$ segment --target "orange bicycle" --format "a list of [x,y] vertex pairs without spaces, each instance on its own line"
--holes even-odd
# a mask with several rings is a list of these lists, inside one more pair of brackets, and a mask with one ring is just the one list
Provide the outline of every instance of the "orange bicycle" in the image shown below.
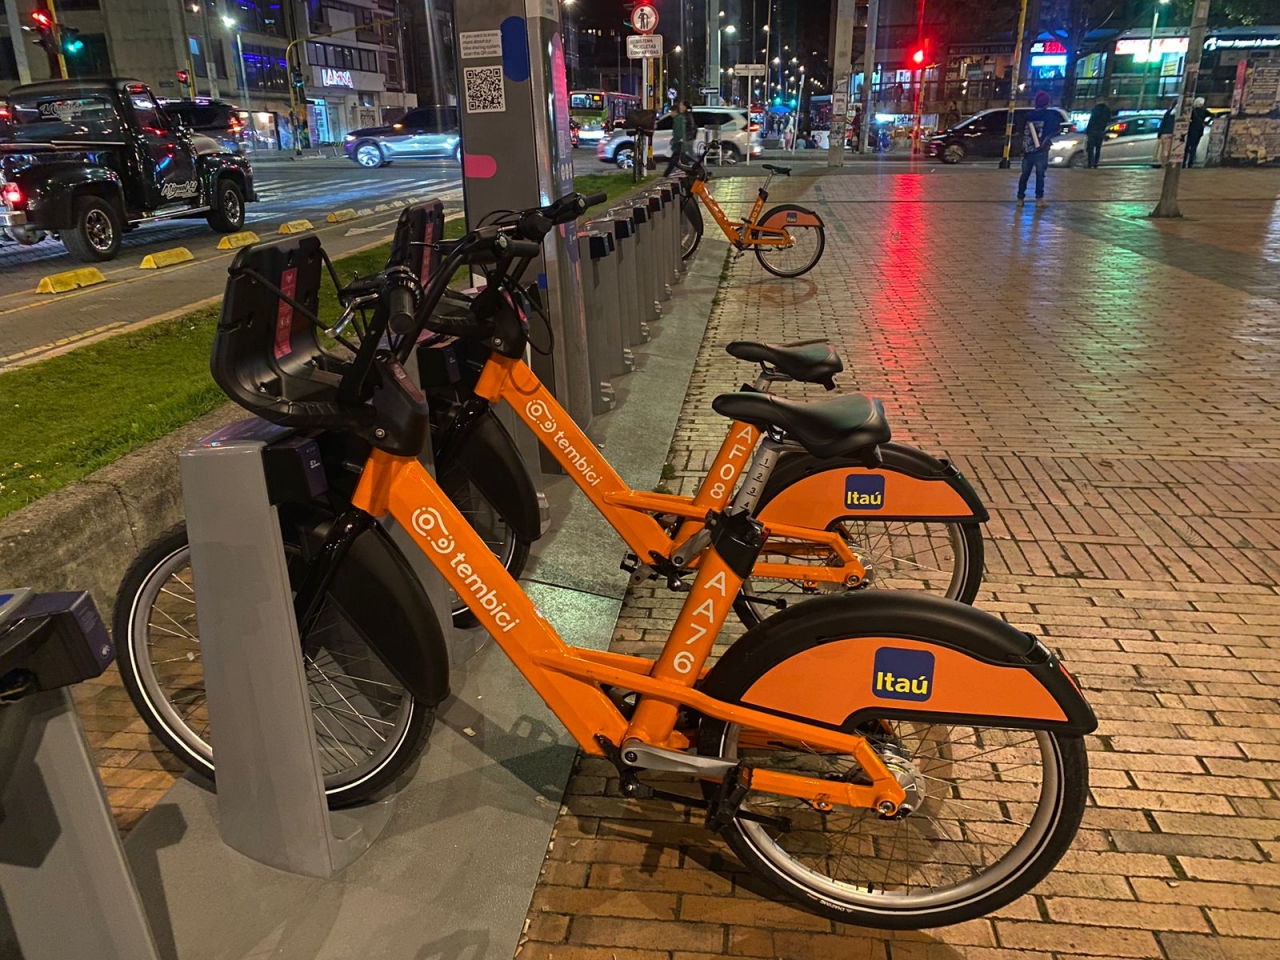
[[[485,341],[495,353],[475,392],[484,399],[519,398],[521,416],[541,431],[559,460],[607,502],[615,478],[591,447],[576,447],[567,415],[523,363],[528,317],[536,312],[519,280],[557,218],[541,215],[508,227],[486,227],[448,245],[443,267],[423,291],[412,272],[393,268],[379,277],[379,300],[352,360],[323,370],[278,358],[278,305],[314,318],[322,266],[316,238],[292,238],[242,252],[235,263],[213,349],[212,372],[229,396],[252,413],[299,433],[342,430],[370,448],[350,507],[311,553],[296,582],[295,605],[304,646],[325,647],[312,627],[335,600],[372,655],[326,659],[337,676],[354,665],[367,672],[363,689],[378,691],[367,726],[383,732],[369,750],[414,755],[421,745],[399,735],[406,711],[432,711],[447,695],[448,662],[439,625],[408,565],[375,518],[391,516],[465,602],[586,753],[612,761],[624,796],[674,801],[704,811],[707,828],[722,833],[749,869],[808,910],[834,919],[887,928],[921,928],[961,922],[998,908],[1037,884],[1069,847],[1082,817],[1088,785],[1083,736],[1097,727],[1092,711],[1066,670],[1042,642],[972,607],[925,595],[888,591],[824,597],[782,611],[749,631],[711,666],[712,647],[771,531],[737,505],[701,516],[704,543],[672,587],[688,594],[664,650],[656,660],[567,646],[416,457],[431,426],[429,404],[402,367],[424,327],[445,335]],[[465,315],[436,313],[448,277],[467,264],[485,264],[489,284]],[[644,781],[645,771],[682,772],[701,787],[699,795],[668,793]],[[760,410],[751,415],[779,433],[795,425]],[[626,527],[640,532],[651,519],[632,508]]]
[[768,188],[775,175],[791,176],[792,168],[766,164],[762,166],[770,175],[760,189],[747,221],[731,220],[705,186],[711,175],[701,159],[688,164],[680,164],[687,175],[682,183],[682,258],[688,260],[696,252],[703,238],[704,223],[698,201],[705,206],[730,242],[739,253],[751,248],[766,271],[778,276],[792,278],[804,275],[817,265],[825,249],[825,227],[816,211],[794,204],[783,204],[764,211],[769,195]]

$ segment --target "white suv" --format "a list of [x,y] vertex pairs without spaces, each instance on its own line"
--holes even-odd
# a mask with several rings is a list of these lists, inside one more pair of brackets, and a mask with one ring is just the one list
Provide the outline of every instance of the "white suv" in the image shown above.
[[[724,162],[740,162],[745,159],[749,149],[753,158],[761,155],[762,149],[758,136],[759,126],[751,121],[746,108],[695,106],[692,112],[697,125],[696,146],[692,152],[701,154],[708,142],[717,139],[723,144]],[[635,145],[633,137],[626,130],[618,130],[601,140],[597,147],[597,156],[603,162],[615,164],[625,170],[633,166]],[[657,121],[653,141],[654,157],[669,158],[671,150],[670,145],[674,114],[668,114]]]

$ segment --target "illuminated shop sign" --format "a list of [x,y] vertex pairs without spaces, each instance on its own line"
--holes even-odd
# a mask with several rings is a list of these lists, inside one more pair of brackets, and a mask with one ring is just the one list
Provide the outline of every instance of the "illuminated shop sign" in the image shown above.
[[321,81],[323,86],[330,87],[338,87],[338,86],[355,89],[355,86],[351,71],[347,70],[341,70],[330,68],[322,68],[321,73]]

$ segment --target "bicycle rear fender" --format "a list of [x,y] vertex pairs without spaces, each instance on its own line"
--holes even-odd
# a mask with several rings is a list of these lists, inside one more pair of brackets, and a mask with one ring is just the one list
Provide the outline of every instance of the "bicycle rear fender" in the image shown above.
[[874,718],[1047,730],[1080,736],[1096,730],[1097,720],[1072,677],[1043,643],[998,619],[966,605],[930,595],[869,591],[820,597],[792,606],[751,629],[727,651],[703,682],[702,692],[773,713],[845,730]]
[[764,213],[757,226],[777,230],[783,230],[790,226],[819,227],[825,227],[824,223],[819,215],[815,212],[789,203]]
[[824,529],[837,518],[903,522],[918,520],[986,522],[990,516],[974,489],[950,462],[938,460],[910,445],[890,442],[879,446],[882,464],[873,468],[854,460],[823,460],[802,452],[788,454],[775,468],[766,487],[757,516],[761,522]]
[[527,466],[509,433],[491,410],[487,409],[460,429],[459,435],[452,437],[440,455],[440,469],[446,468],[446,457],[456,456],[469,477],[486,501],[492,505],[520,539],[531,543],[541,537],[541,519],[535,485]]
[[337,570],[328,595],[401,684],[417,699],[432,707],[449,696],[449,655],[437,615],[409,564],[380,525],[375,524],[355,538]]

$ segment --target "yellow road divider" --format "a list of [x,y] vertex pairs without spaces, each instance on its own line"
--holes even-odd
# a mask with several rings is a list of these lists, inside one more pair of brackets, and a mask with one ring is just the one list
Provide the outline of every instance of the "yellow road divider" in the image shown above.
[[374,212],[377,213],[387,212],[394,208],[390,203],[383,203],[375,205]]
[[282,235],[288,235],[306,232],[315,229],[309,220],[299,219],[282,224],[279,229],[278,233]]
[[332,223],[341,223],[356,219],[358,215],[354,209],[344,209],[330,213],[327,217],[327,222]]
[[362,208],[357,212],[357,216],[364,217],[373,215],[375,211],[371,208]]
[[106,278],[98,268],[92,267],[86,267],[44,277],[40,280],[36,290],[37,294],[52,294],[68,292],[79,288],[106,282]]
[[260,238],[257,234],[251,231],[244,231],[225,235],[219,240],[218,247],[219,250],[228,250],[235,249],[259,242]]
[[140,269],[156,269],[195,260],[194,255],[186,247],[178,247],[147,255],[140,264]]

